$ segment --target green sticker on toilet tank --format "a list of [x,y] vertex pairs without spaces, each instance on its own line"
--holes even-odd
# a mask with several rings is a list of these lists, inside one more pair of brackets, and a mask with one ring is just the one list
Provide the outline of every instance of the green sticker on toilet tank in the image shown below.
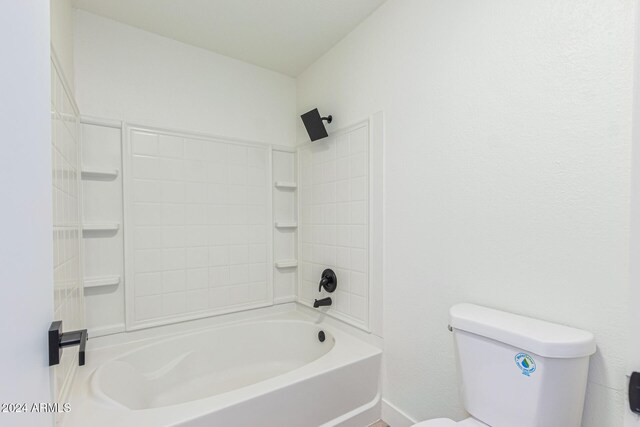
[[518,353],[515,357],[516,364],[520,369],[525,376],[529,376],[536,371],[536,365],[535,361],[531,355],[524,353]]

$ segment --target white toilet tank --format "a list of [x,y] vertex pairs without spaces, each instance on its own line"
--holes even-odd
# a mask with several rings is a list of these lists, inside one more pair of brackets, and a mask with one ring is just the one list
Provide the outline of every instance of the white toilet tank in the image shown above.
[[450,308],[451,324],[455,340],[462,397],[465,409],[475,418],[492,427],[580,427],[588,374],[589,356],[596,351],[594,336],[590,332],[470,304],[459,304]]

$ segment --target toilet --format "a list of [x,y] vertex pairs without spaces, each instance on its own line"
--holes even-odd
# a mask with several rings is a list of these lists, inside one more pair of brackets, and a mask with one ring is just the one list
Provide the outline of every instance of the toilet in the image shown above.
[[588,374],[589,358],[596,351],[595,338],[590,332],[471,304],[459,304],[450,308],[450,324],[455,344],[461,401],[471,417],[459,422],[441,418],[424,421],[413,426],[420,427],[580,427]]

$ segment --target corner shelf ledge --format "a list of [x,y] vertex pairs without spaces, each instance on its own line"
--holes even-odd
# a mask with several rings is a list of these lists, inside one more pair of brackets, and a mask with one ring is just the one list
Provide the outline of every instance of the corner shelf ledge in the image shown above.
[[120,227],[120,223],[88,223],[82,225],[83,232],[102,231],[118,231]]
[[90,168],[82,168],[81,175],[82,179],[89,180],[111,179],[115,179],[119,175],[119,171],[114,169],[112,170],[108,169]]
[[278,268],[296,268],[298,264],[297,260],[283,260],[275,262],[275,267]]
[[287,221],[278,221],[274,224],[277,229],[293,229],[298,227],[298,226],[297,222]]
[[104,276],[88,277],[84,279],[84,288],[91,288],[109,286],[115,286],[120,284],[121,278],[118,274],[113,276]]
[[297,184],[296,182],[276,181],[274,184],[276,188],[281,189],[295,189],[297,188]]

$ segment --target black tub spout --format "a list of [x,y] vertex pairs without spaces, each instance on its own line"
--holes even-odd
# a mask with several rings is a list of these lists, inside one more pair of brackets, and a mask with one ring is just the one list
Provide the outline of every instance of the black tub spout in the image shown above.
[[318,308],[322,306],[331,306],[332,304],[332,299],[329,297],[324,298],[319,300],[316,299],[314,302],[313,306],[314,308]]

